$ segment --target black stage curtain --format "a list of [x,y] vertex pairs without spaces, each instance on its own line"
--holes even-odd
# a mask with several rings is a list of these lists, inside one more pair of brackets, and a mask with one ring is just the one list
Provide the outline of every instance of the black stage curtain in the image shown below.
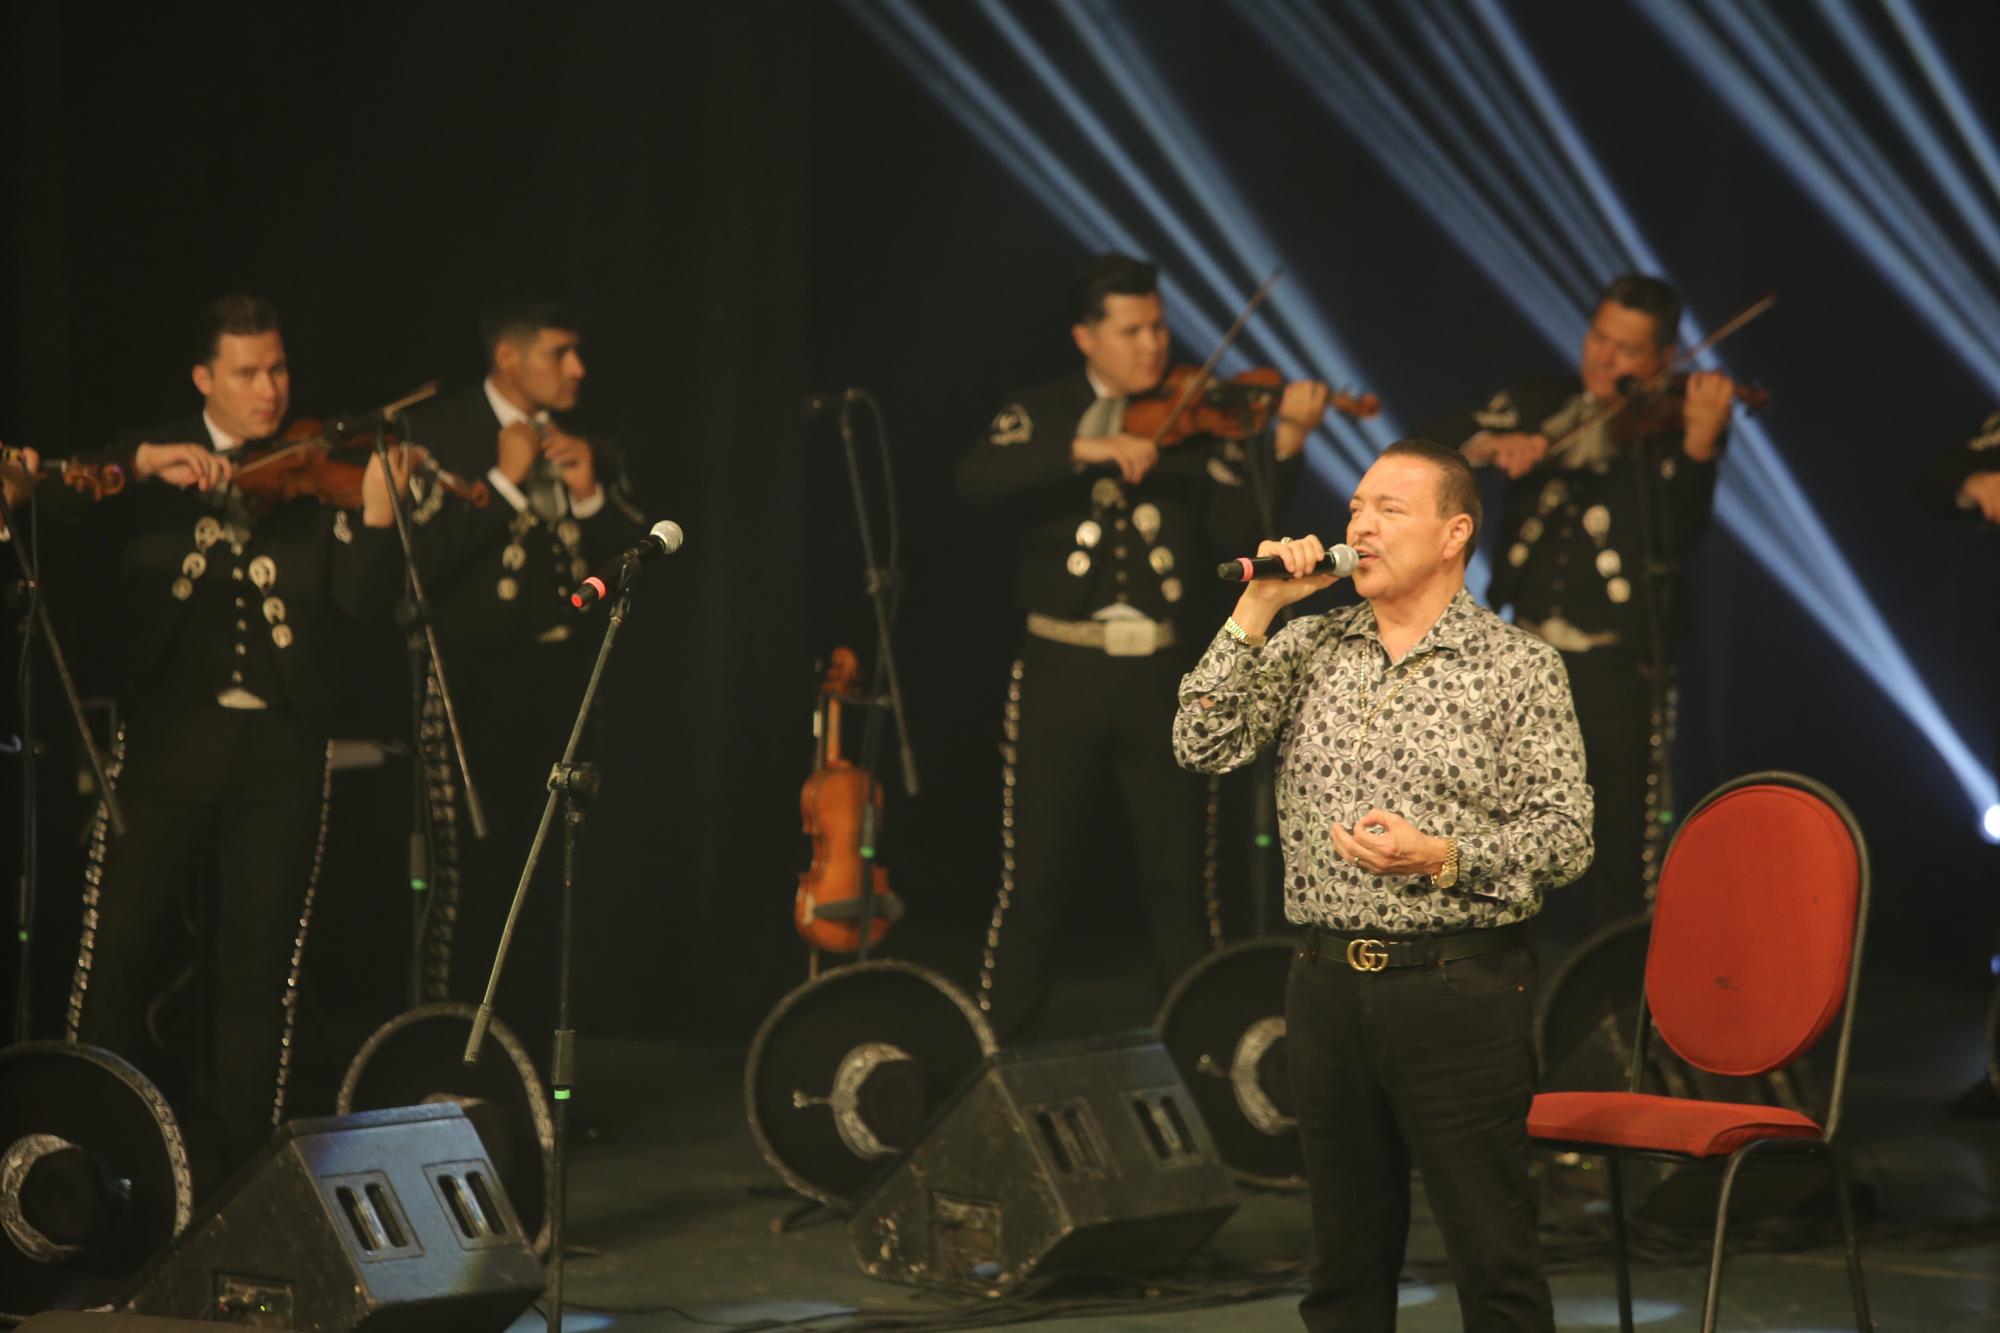
[[[61,452],[191,407],[186,323],[209,296],[241,288],[270,294],[284,316],[297,410],[318,414],[380,403],[433,376],[464,385],[481,374],[475,313],[497,283],[555,287],[587,307],[585,407],[625,442],[648,514],[677,519],[689,535],[684,553],[649,569],[600,705],[605,790],[590,813],[581,915],[579,1025],[585,1030],[745,1031],[795,973],[789,921],[806,651],[799,533],[806,493],[795,406],[805,383],[808,37],[804,5],[716,3],[548,7],[436,4],[380,10],[214,4],[125,12],[25,3],[0,9],[5,252],[0,267],[7,353],[0,360],[0,438]],[[401,1001],[403,774],[337,776],[338,842],[359,840],[358,868],[323,893],[324,920],[307,965],[349,1018],[387,1016]],[[71,791],[72,748],[45,655],[38,666],[38,721],[48,743],[36,1032],[55,1034],[74,952],[84,802]],[[116,634],[90,608],[99,569],[89,549],[48,537],[46,586],[87,691],[100,689]],[[14,732],[14,635],[9,633],[0,734]],[[9,761],[5,882],[11,886],[18,829]],[[397,693],[355,717],[406,717]],[[393,661],[387,675],[357,679],[395,693],[403,687]],[[573,699],[522,699],[522,709],[570,710]]]

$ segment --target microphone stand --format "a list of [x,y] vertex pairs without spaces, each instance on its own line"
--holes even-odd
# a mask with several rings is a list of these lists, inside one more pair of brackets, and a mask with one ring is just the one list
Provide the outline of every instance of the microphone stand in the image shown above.
[[1637,509],[1645,596],[1646,661],[1649,673],[1650,749],[1646,792],[1642,802],[1644,817],[1640,847],[1642,910],[1650,910],[1660,869],[1667,826],[1675,817],[1671,749],[1674,737],[1673,700],[1666,624],[1667,596],[1674,586],[1681,567],[1671,548],[1674,537],[1672,496],[1660,473],[1668,447],[1678,452],[1678,442],[1662,446],[1649,437],[1635,442],[1634,455],[1640,502]]
[[[891,629],[902,576],[894,567],[898,543],[893,482],[879,403],[863,390],[842,395],[837,417],[865,565],[865,583],[876,623],[878,652],[870,690],[870,710],[864,733],[861,761],[869,798],[863,800],[858,849],[860,864],[857,961],[868,960],[876,909],[872,872],[877,852],[878,818],[872,791],[880,786],[875,777],[882,743],[881,716],[885,702],[895,724],[906,795],[915,798],[921,791],[896,664]],[[882,450],[891,535],[889,567],[879,564],[852,427],[852,403],[857,397],[867,402],[875,419]]]
[[[386,432],[379,427],[372,433],[372,446],[385,478],[395,526],[405,559],[405,595],[397,609],[397,620],[403,629],[412,683],[412,747],[413,824],[410,836],[408,875],[412,896],[412,937],[409,984],[410,1002],[414,1006],[423,1000],[422,959],[430,901],[429,823],[422,724],[423,702],[430,678],[436,679],[453,751],[464,787],[473,837],[484,840],[487,833],[485,815],[467,759],[463,737],[416,556],[414,537],[406,500],[393,482]],[[384,410],[383,423],[400,418],[401,410]]]
[[[1274,890],[1280,884],[1282,872],[1276,826],[1275,795],[1277,760],[1275,748],[1268,747],[1252,761],[1250,873],[1253,935],[1262,936],[1271,930]],[[1246,465],[1262,531],[1266,536],[1278,530],[1276,515],[1276,467],[1274,426],[1245,441]],[[1272,632],[1291,616],[1289,607],[1280,611],[1281,622]]]
[[575,1085],[574,1032],[571,1027],[570,991],[577,834],[584,817],[580,802],[597,794],[599,783],[595,766],[576,763],[576,755],[618,632],[630,611],[629,581],[638,564],[628,561],[620,572],[609,620],[564,751],[548,777],[548,797],[505,921],[482,1000],[477,1010],[462,1058],[467,1065],[475,1064],[492,1018],[497,991],[516,926],[559,803],[563,807],[564,843],[561,923],[558,938],[558,1017],[552,1043],[550,1081],[554,1110],[549,1284],[544,1304],[547,1328],[561,1330],[564,1272],[563,1239],[567,1173],[568,1112]]
[[25,1042],[31,1035],[31,979],[32,945],[38,898],[38,844],[39,796],[37,774],[39,747],[33,723],[32,646],[38,629],[46,643],[76,731],[89,762],[106,811],[108,827],[115,836],[125,833],[125,820],[102,755],[92,738],[82,703],[41,592],[37,568],[38,557],[27,549],[32,534],[24,532],[16,511],[0,487],[0,526],[10,533],[24,600],[21,623],[22,646],[19,691],[22,719],[17,751],[22,762],[22,849],[16,908],[17,981],[13,1017],[13,1038]]

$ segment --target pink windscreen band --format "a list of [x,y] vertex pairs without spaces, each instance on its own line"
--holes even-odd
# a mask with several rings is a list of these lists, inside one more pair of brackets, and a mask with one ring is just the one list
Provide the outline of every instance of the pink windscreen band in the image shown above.
[[[597,576],[593,575],[584,580],[585,585],[595,588],[599,601],[608,595],[605,584]],[[580,609],[585,605],[580,592],[572,594],[571,600],[574,606]]]

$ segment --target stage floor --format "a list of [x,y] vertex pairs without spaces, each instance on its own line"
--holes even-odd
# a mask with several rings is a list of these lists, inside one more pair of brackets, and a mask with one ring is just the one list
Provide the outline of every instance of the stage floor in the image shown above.
[[[793,1208],[753,1142],[742,1104],[742,1050],[597,1040],[585,1043],[577,1108],[591,1129],[574,1154],[566,1329],[689,1330],[861,1312],[905,1318],[970,1316],[979,1301],[878,1282],[858,1271],[841,1221],[819,1213],[789,1232],[773,1229]],[[1983,1000],[1976,977],[1947,994],[1935,977],[1871,975],[1865,990],[1846,1138],[1869,1211],[1863,1254],[1878,1326],[1936,1333],[2000,1329],[2000,1223],[1993,1190],[2000,1169],[2000,1116],[1950,1107],[1979,1074]],[[1722,1326],[1732,1330],[1850,1330],[1843,1263],[1837,1243],[1780,1251],[1766,1247],[1731,1259],[1724,1288]],[[1202,1254],[1209,1283],[1222,1271],[1244,1287],[1304,1256],[1308,1215],[1302,1197],[1251,1193]],[[1167,1307],[1182,1279],[1160,1281],[1161,1298],[1064,1315],[1049,1323],[1106,1330],[1231,1329],[1295,1330],[1295,1289],[1195,1311]],[[1608,1254],[1592,1236],[1545,1218],[1559,1328],[1617,1327]],[[1640,1326],[1666,1332],[1698,1328],[1704,1271],[1698,1241],[1671,1260],[1638,1263],[1634,1275]],[[1400,1327],[1414,1333],[1461,1327],[1438,1232],[1419,1203]],[[1148,1003],[1100,983],[1062,997],[1068,1012],[1123,1017]],[[516,1329],[540,1328],[541,1315],[531,1312]]]

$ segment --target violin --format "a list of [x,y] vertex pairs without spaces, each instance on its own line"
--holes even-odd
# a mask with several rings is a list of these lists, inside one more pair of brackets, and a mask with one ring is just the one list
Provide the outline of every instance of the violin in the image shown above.
[[[89,463],[76,458],[40,457],[34,475],[38,479],[54,479],[94,502],[124,490],[126,476],[123,467],[116,463]],[[21,466],[26,460],[22,449],[0,445],[0,461]]]
[[[1240,442],[1266,430],[1286,388],[1283,373],[1270,367],[1250,369],[1221,381],[1195,365],[1170,367],[1160,384],[1149,394],[1129,402],[1122,429],[1129,434],[1146,437],[1162,447],[1180,443],[1193,434]],[[1374,393],[1331,392],[1328,405],[1352,418],[1363,419],[1378,415],[1382,406]]]
[[[292,422],[280,437],[267,444],[250,446],[234,467],[232,483],[238,492],[253,504],[272,506],[306,497],[335,508],[360,509],[363,503],[363,483],[373,447],[372,435],[339,442],[328,438],[322,421],[306,417]],[[484,507],[491,497],[484,481],[467,481],[437,466],[422,454],[424,472],[444,488],[475,507]],[[391,434],[384,439],[392,448],[400,442]]]
[[[803,831],[812,841],[812,863],[799,877],[794,910],[795,925],[803,939],[815,949],[837,953],[856,953],[861,943],[860,915],[864,851],[860,844],[864,802],[872,802],[879,816],[883,801],[882,792],[866,771],[840,755],[841,702],[850,697],[859,671],[855,653],[845,646],[836,648],[820,689],[816,723],[815,767],[799,794]],[[867,849],[865,862],[875,906],[867,943],[878,944],[902,910],[902,903],[891,891],[886,870],[874,862],[872,849]]]
[[[1620,396],[1630,401],[1626,409],[1610,420],[1613,437],[1628,441],[1657,435],[1678,433],[1686,429],[1684,412],[1689,372],[1681,371],[1667,375],[1657,386],[1620,382]],[[1757,385],[1731,381],[1731,405],[1741,405],[1746,415],[1753,415],[1769,405],[1772,396],[1769,390]]]

